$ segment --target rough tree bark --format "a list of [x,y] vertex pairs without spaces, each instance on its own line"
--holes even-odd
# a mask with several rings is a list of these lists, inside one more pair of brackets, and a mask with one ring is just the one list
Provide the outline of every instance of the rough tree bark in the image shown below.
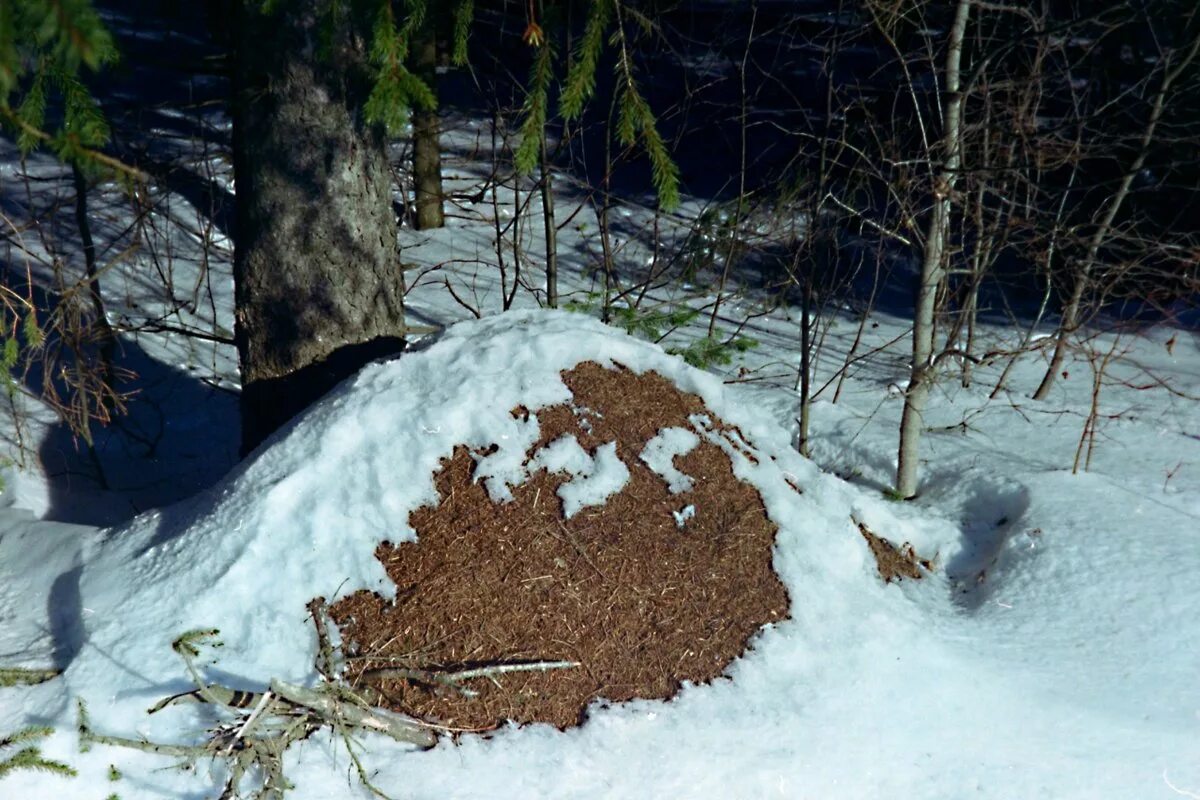
[[327,4],[321,0],[282,0],[268,16],[258,0],[237,0],[234,47],[234,153],[237,205],[235,263],[236,339],[242,366],[242,449],[248,453],[269,434],[367,361],[402,349],[404,333],[403,284],[391,198],[391,183],[382,128],[365,124],[361,110],[370,88],[365,61],[365,30],[345,13],[331,20]]
[[913,346],[909,380],[901,423],[896,486],[897,496],[906,499],[915,496],[918,484],[918,462],[920,438],[924,428],[924,414],[934,377],[933,353],[936,297],[945,276],[945,255],[950,233],[951,197],[961,162],[960,120],[962,101],[960,90],[960,68],[963,44],[970,8],[970,0],[958,0],[949,34],[944,83],[945,98],[943,128],[941,142],[944,158],[934,183],[935,199],[927,233],[914,315]]

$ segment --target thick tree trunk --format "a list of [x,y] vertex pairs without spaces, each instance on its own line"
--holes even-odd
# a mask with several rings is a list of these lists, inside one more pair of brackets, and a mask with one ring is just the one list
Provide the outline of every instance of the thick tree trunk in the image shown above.
[[391,199],[391,182],[382,129],[365,124],[361,110],[369,88],[362,47],[363,35],[348,18],[334,19],[332,46],[322,46],[320,26],[330,22],[321,0],[284,0],[270,16],[261,13],[255,0],[239,2],[234,61],[234,144],[237,208],[235,263],[236,338],[241,363],[243,448],[248,453],[269,434],[371,358],[401,350],[404,336],[403,285]]
[[[444,227],[443,194],[439,137],[440,117],[438,110],[413,109],[412,114],[413,138],[413,168],[416,212],[415,226],[419,231]],[[437,96],[437,52],[435,31],[432,22],[427,20],[414,38],[411,57],[412,70]]]

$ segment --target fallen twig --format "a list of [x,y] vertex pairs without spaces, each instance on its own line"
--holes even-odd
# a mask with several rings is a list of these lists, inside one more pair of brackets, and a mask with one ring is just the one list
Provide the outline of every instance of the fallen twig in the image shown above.
[[476,697],[479,693],[460,684],[483,676],[494,680],[495,675],[518,672],[542,671],[580,667],[580,662],[568,661],[535,661],[491,665],[452,672],[445,672],[414,668],[386,667],[365,670],[362,674],[363,679],[396,679],[409,680],[431,685],[447,686],[456,690],[466,697]]

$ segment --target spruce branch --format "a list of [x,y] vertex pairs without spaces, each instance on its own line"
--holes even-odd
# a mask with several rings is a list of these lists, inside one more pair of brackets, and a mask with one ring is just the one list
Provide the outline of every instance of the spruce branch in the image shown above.
[[641,141],[651,165],[651,176],[661,207],[668,210],[679,205],[679,171],[668,150],[657,128],[657,122],[647,102],[640,92],[627,59],[623,56],[618,62],[618,72],[622,79],[618,91],[618,102],[619,108],[616,129],[617,140],[629,148]]
[[411,34],[424,18],[425,3],[418,0],[408,0],[409,14],[398,27],[390,1],[380,3],[372,29],[370,59],[377,72],[371,91],[363,109],[366,119],[372,123],[383,124],[389,133],[397,133],[408,123],[408,111],[414,107],[429,110],[436,110],[437,100],[431,89],[405,66]]
[[539,47],[531,69],[530,85],[526,95],[523,110],[524,119],[521,126],[521,143],[514,156],[514,163],[518,174],[527,175],[533,172],[540,162],[540,148],[543,132],[547,122],[547,114],[549,90],[552,79],[553,48],[549,41],[543,41]]
[[76,141],[64,144],[62,139],[27,123],[19,117],[18,113],[9,107],[0,105],[0,122],[8,123],[17,130],[19,136],[27,136],[36,142],[49,144],[56,153],[66,151],[83,163],[100,165],[126,181],[145,184],[150,182],[150,177],[147,173],[116,158],[93,148],[80,144]]
[[[61,674],[61,670],[50,668],[34,668],[0,667],[0,688],[22,685],[32,685],[42,683],[50,680]],[[16,346],[16,338],[7,338],[4,343],[5,351],[3,355],[3,363],[11,368],[8,348]]]
[[71,777],[77,774],[73,768],[66,764],[42,756],[40,749],[32,743],[50,736],[53,732],[52,728],[40,726],[32,726],[21,729],[10,735],[0,738],[0,751],[19,745],[27,745],[8,758],[0,762],[0,777],[20,769],[43,771]]
[[631,148],[640,139],[650,160],[652,181],[659,199],[659,204],[665,211],[679,206],[679,168],[670,157],[666,145],[657,128],[657,122],[647,102],[639,91],[625,33],[620,0],[612,0],[617,23],[612,38],[618,49],[618,57],[615,67],[618,80],[617,100],[619,108],[617,124],[617,140],[624,145]]
[[453,11],[453,30],[451,62],[457,66],[464,66],[468,60],[468,50],[470,27],[474,17],[474,0],[459,0]]
[[566,120],[578,119],[587,101],[594,95],[597,66],[604,47],[604,34],[612,17],[613,9],[612,0],[593,0],[582,36],[569,69],[560,101],[561,113]]

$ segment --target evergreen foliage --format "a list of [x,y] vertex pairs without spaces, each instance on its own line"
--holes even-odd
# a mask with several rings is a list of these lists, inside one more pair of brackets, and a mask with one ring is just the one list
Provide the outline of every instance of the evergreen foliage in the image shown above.
[[[698,310],[681,305],[667,310],[650,309],[644,310],[631,306],[620,306],[611,308],[608,324],[623,329],[627,334],[654,342],[660,343],[675,331],[691,323],[700,314]],[[669,347],[666,352],[679,356],[692,366],[703,369],[716,365],[730,365],[735,357],[757,347],[759,342],[751,337],[735,336],[725,341],[712,337],[706,337],[694,340],[685,347]],[[603,297],[597,293],[589,293],[584,300],[569,300],[563,306],[564,310],[579,313],[593,314],[598,311]]]
[[[633,13],[618,0],[592,0],[589,6],[583,33],[571,57],[559,96],[559,111],[564,121],[578,120],[596,89],[596,78],[607,40],[615,48],[616,100],[618,108],[617,141],[628,148],[641,144],[650,162],[652,183],[658,196],[660,206],[669,210],[679,205],[679,171],[657,126],[657,121],[639,88],[634,72],[633,60],[625,30],[625,17],[630,16],[644,28],[648,22],[644,15]],[[551,36],[538,27],[538,35],[526,39],[536,50],[522,115],[522,142],[514,158],[518,173],[531,173],[538,162],[541,133],[548,119],[549,94],[553,77],[552,65],[555,55]]]
[[90,173],[117,168],[120,164],[96,151],[109,140],[109,127],[93,97],[83,83],[83,69],[94,71],[117,60],[117,52],[111,38],[89,0],[6,0],[0,6],[0,121],[13,132],[23,154],[45,145],[62,160]]
[[69,73],[77,73],[81,65],[96,70],[115,59],[116,53],[111,37],[103,26],[89,0],[6,0],[0,7],[0,104],[7,107],[11,96],[27,72],[37,67],[40,59]]
[[[352,16],[359,21],[369,40],[368,60],[371,71],[371,90],[363,109],[365,119],[370,123],[383,125],[392,136],[401,133],[409,120],[411,109],[436,110],[437,100],[431,88],[409,68],[408,61],[413,37],[423,26],[440,24],[444,18],[443,4],[422,0],[368,0],[356,3],[344,3],[337,0],[328,0],[321,8],[322,47],[318,53],[325,58],[331,57],[334,32]],[[448,10],[451,33],[451,61],[458,66],[466,63],[470,30],[474,17],[474,0],[458,0]],[[285,0],[263,0],[259,5],[260,14],[271,15],[281,10]]]
[[411,108],[436,110],[437,101],[430,87],[408,69],[406,62],[413,33],[424,24],[427,12],[426,0],[405,0],[404,7],[406,12],[402,21],[398,22],[390,0],[382,0],[378,6],[371,32],[372,42],[370,56],[375,72],[373,87],[364,109],[367,121],[383,124],[391,134],[399,132],[408,121],[408,113]]
[[[54,678],[60,674],[59,670],[50,668],[38,669],[32,669],[12,667],[0,667],[0,689],[20,685],[33,685],[45,682]],[[10,345],[11,340],[7,340],[4,346],[6,360],[9,348],[15,349],[15,345]]]
[[456,3],[453,13],[452,53],[451,62],[458,66],[464,66],[468,60],[468,47],[470,27],[474,17],[474,0],[460,0]]
[[[96,70],[115,61],[118,52],[89,0],[6,0],[0,7],[0,119],[15,132],[22,153],[45,145],[61,159],[91,173],[103,170],[128,173],[119,163],[96,152],[109,140],[109,127],[82,80],[81,68]],[[461,66],[467,62],[469,35],[475,12],[474,0],[460,0],[446,7],[423,0],[373,0],[351,4],[331,0],[324,7],[322,52],[329,54],[333,34],[345,14],[362,13],[368,15],[369,59],[373,71],[371,91],[363,110],[367,121],[383,125],[392,135],[405,128],[411,108],[436,109],[436,99],[430,88],[407,67],[409,48],[415,30],[449,16],[452,62]],[[569,64],[560,100],[560,112],[565,120],[577,120],[595,91],[596,74],[607,39],[617,47],[618,104],[620,109],[617,138],[623,146],[642,145],[650,161],[652,181],[664,209],[678,205],[678,171],[635,79],[625,36],[621,0],[593,0],[589,7],[584,32]],[[528,41],[537,46],[522,114],[522,143],[515,158],[518,172],[531,173],[539,160],[540,133],[548,121],[556,51],[540,32]],[[268,15],[280,12],[284,0],[260,0],[259,11]]]
[[670,332],[687,324],[697,317],[699,312],[691,308],[683,307],[669,311],[655,311],[639,312],[636,308],[623,307],[612,310],[612,324],[622,328],[629,334],[641,337],[656,342],[661,341]]
[[514,163],[518,172],[524,174],[532,173],[539,163],[542,137],[546,123],[550,89],[553,77],[553,69],[554,47],[547,41],[538,46],[532,66],[530,83],[527,89],[522,112],[524,119],[521,126],[521,142],[514,156]]
[[613,0],[593,0],[585,25],[585,29],[570,65],[560,100],[560,109],[565,119],[574,120],[580,117],[584,107],[595,91],[597,69],[604,44],[604,34],[612,17]]
[[77,774],[73,768],[64,763],[45,758],[38,747],[32,743],[49,736],[53,733],[53,728],[32,726],[20,730],[8,736],[0,737],[0,751],[17,746],[25,745],[13,755],[0,762],[0,778],[11,772],[22,769],[38,770],[71,777]]
[[735,337],[725,342],[711,336],[696,340],[684,348],[670,348],[668,352],[681,357],[690,365],[702,369],[715,365],[727,365],[732,363],[734,355],[744,353],[758,346],[757,340],[747,337]]
[[667,210],[679,205],[678,167],[671,158],[665,143],[657,127],[657,122],[647,102],[638,89],[628,54],[623,49],[617,63],[618,77],[618,91],[617,100],[619,108],[616,137],[621,144],[631,147],[640,141],[650,161],[652,182],[658,195],[660,205]]
[[[118,55],[112,39],[89,0],[0,0],[0,129],[11,132],[23,156],[43,146],[84,175],[115,174],[127,180],[140,174],[99,151],[110,139],[110,127],[83,80],[84,70],[95,71],[115,61]],[[46,339],[37,321],[31,298],[5,284],[0,285],[0,379],[10,397],[18,390],[24,354],[38,350]],[[0,669],[0,685],[35,682],[25,671]]]
[[[683,305],[667,310],[652,309],[644,310],[636,306],[621,305],[610,308],[607,324],[620,328],[630,335],[658,343],[675,330],[688,324],[698,316],[699,312]],[[564,310],[577,313],[598,314],[601,310],[603,302],[603,294],[596,292],[589,292],[584,299],[570,299],[563,306]]]

